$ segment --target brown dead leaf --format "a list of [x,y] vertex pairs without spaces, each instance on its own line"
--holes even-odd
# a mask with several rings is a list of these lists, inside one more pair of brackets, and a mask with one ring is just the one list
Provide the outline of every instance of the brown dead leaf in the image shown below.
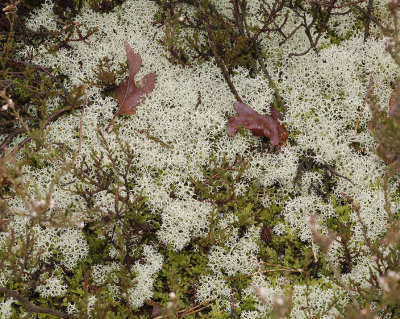
[[136,112],[136,106],[140,105],[146,98],[147,95],[153,91],[156,80],[156,73],[150,73],[144,76],[144,78],[136,85],[134,77],[139,71],[141,66],[142,60],[140,55],[135,53],[130,45],[125,41],[125,46],[128,62],[129,75],[128,79],[120,84],[113,92],[118,100],[120,105],[115,115],[123,114],[128,115],[134,115]]
[[285,127],[278,122],[282,120],[281,114],[273,107],[270,108],[271,115],[262,115],[253,110],[250,106],[236,100],[234,107],[238,114],[238,117],[231,117],[226,124],[227,135],[231,137],[235,135],[238,128],[242,126],[245,128],[250,130],[256,136],[264,136],[269,138],[272,145],[277,146],[281,143],[285,143],[289,135]]
[[154,301],[150,299],[147,299],[143,301],[148,305],[152,307],[152,311],[151,318],[154,318],[159,316],[162,315],[162,310],[163,310],[161,305]]

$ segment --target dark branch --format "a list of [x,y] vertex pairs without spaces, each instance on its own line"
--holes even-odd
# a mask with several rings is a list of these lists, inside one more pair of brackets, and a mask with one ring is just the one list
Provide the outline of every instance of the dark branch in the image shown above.
[[27,312],[30,313],[42,313],[51,315],[56,316],[60,318],[74,318],[73,316],[66,313],[60,311],[42,307],[31,304],[27,299],[15,291],[0,286],[0,292],[2,292],[7,295],[19,301]]

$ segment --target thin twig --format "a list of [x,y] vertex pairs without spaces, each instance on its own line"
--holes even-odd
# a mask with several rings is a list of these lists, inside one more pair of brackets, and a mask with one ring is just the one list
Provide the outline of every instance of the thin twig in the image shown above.
[[[299,268],[300,269],[289,268],[281,265],[277,265],[275,266],[279,266],[282,268],[269,269],[265,269],[252,273],[246,275],[246,277],[251,277],[258,274],[273,272],[291,272],[302,273],[306,272],[304,270]],[[227,278],[227,280],[232,280],[236,279],[233,277],[229,277],[231,278]],[[264,263],[262,262],[261,264],[270,265],[274,265],[272,264]]]
[[184,316],[197,313],[211,306],[211,304],[209,304],[201,308],[195,310],[191,312],[186,312],[181,314],[181,316]]
[[361,13],[367,17],[377,25],[381,30],[385,32],[385,31],[394,32],[394,30],[390,28],[387,28],[382,25],[378,19],[371,15],[360,7],[359,5],[355,4],[351,4],[351,6],[355,8],[361,12]]
[[[179,317],[188,315],[196,313],[201,311],[211,306],[211,305],[210,301],[205,301],[207,302],[204,302],[194,306],[187,309],[180,310],[178,313],[179,313]],[[159,319],[166,318],[166,316],[165,315],[161,315],[154,318],[152,319]]]
[[256,44],[255,48],[258,59],[259,62],[262,70],[266,76],[270,87],[274,92],[275,98],[281,108],[281,112],[286,113],[286,107],[281,96],[279,92],[279,90],[265,66],[262,56],[257,45]]
[[81,118],[80,119],[79,137],[78,150],[78,154],[79,154],[81,150],[82,138],[82,134],[83,120],[84,112],[87,101],[87,94],[85,91],[85,99],[82,106]]
[[373,2],[373,0],[369,0],[368,5],[368,15],[366,17],[366,23],[364,31],[364,42],[366,42],[368,38],[369,34],[369,29],[371,17]]
[[31,141],[32,138],[30,137],[28,137],[26,138],[15,147],[11,152],[11,154],[14,154],[20,150],[24,145],[30,141]]
[[2,143],[0,146],[0,151],[1,151],[10,143],[12,139],[21,133],[23,133],[25,130],[25,128],[19,128],[17,129],[7,136],[7,137]]
[[41,71],[45,73],[49,76],[60,85],[60,87],[64,92],[65,95],[64,98],[67,98],[69,94],[68,91],[60,80],[55,76],[50,71],[43,67],[39,65],[34,64],[29,62],[21,61],[13,59],[10,60],[15,63],[24,65],[29,67],[34,68]]
[[355,132],[357,133],[358,128],[359,126],[360,120],[366,104],[368,100],[370,94],[372,90],[373,78],[373,72],[370,77],[368,89],[363,103],[362,107],[360,111],[359,116],[357,120],[357,122],[355,126]]
[[[29,134],[30,130],[34,128],[38,128],[40,126],[36,125],[35,125],[26,129],[25,127],[16,129],[11,133],[10,133],[0,146],[0,151],[3,151],[5,148],[13,139],[15,137],[22,133],[27,132],[25,133]],[[43,127],[45,127],[51,122],[55,120],[64,113],[72,109],[74,107],[71,105],[62,108],[49,116],[45,121],[43,125]],[[20,148],[32,139],[30,135],[22,142],[16,147],[12,150],[12,153],[14,153],[20,149]]]
[[7,295],[19,301],[27,312],[31,314],[34,313],[39,313],[48,314],[59,317],[60,318],[73,318],[73,316],[66,313],[60,311],[42,307],[31,304],[27,299],[15,291],[0,286],[0,292],[2,292]]
[[217,64],[221,70],[224,77],[231,91],[235,97],[237,101],[243,102],[232,82],[230,78],[227,70],[218,52],[217,46],[216,45],[216,41],[214,37],[210,22],[209,21],[206,13],[199,0],[195,0],[197,5],[201,12],[204,23],[206,27],[210,43],[211,48]]

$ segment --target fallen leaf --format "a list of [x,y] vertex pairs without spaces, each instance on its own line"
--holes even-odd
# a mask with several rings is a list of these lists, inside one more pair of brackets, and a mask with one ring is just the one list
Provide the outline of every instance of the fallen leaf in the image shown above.
[[152,311],[151,318],[154,318],[159,316],[162,315],[162,306],[156,302],[150,299],[143,300],[147,305],[152,306]]
[[136,85],[134,77],[140,70],[142,59],[140,55],[135,53],[130,45],[125,41],[125,46],[128,62],[129,75],[127,80],[121,83],[113,92],[120,104],[120,105],[115,115],[123,114],[128,115],[132,115],[136,113],[136,106],[140,105],[145,100],[147,95],[153,91],[156,80],[156,73],[150,73],[144,76],[144,78]]
[[282,120],[281,114],[273,107],[270,108],[271,115],[262,115],[253,110],[250,106],[236,100],[234,107],[238,114],[238,117],[231,117],[226,124],[227,135],[231,137],[235,135],[238,128],[242,126],[245,128],[250,130],[256,136],[264,136],[270,139],[270,141],[273,146],[277,146],[281,143],[284,143],[287,139],[289,135],[285,127],[278,122]]

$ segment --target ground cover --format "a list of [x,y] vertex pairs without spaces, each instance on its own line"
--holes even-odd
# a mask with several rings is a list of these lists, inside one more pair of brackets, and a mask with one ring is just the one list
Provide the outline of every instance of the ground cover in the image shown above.
[[127,0],[123,1],[38,1],[12,2],[4,7],[2,19],[0,142],[2,160],[0,166],[0,312],[1,318],[148,318],[152,317],[263,318],[395,318],[399,315],[399,186],[398,135],[399,76],[398,1],[210,1]]

